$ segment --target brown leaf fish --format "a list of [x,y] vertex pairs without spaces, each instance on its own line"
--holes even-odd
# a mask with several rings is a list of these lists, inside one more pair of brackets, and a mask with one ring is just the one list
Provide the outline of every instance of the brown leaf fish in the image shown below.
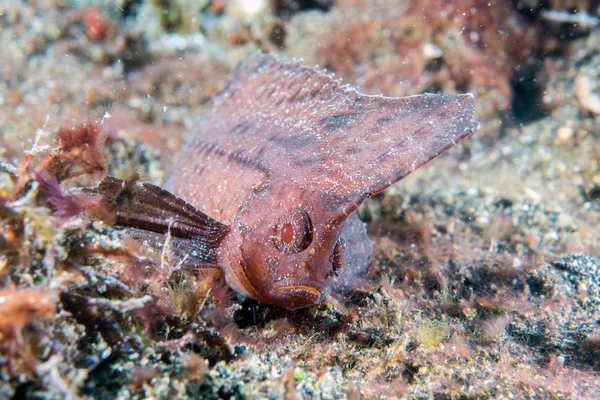
[[327,288],[349,286],[352,276],[366,270],[372,248],[364,226],[354,211],[367,198],[383,190],[470,135],[479,126],[474,119],[474,97],[470,94],[456,95],[426,94],[401,98],[362,95],[353,89],[342,87],[323,71],[292,62],[282,62],[274,55],[256,53],[232,71],[223,90],[214,99],[212,105],[183,147],[164,189],[145,183],[128,184],[115,178],[105,178],[97,190],[108,196],[116,211],[118,225],[128,227],[130,233],[152,246],[161,246],[168,231],[170,235],[169,254],[180,263],[194,267],[217,267],[223,270],[228,284],[235,290],[261,302],[292,309],[320,303]]

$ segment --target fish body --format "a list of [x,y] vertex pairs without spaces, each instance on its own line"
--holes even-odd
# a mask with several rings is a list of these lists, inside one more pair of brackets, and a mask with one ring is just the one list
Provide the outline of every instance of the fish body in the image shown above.
[[[275,55],[256,53],[232,71],[223,90],[216,96],[181,150],[164,189],[148,184],[138,184],[133,191],[136,200],[117,210],[117,223],[128,228],[138,237],[154,243],[164,242],[166,233],[171,236],[171,253],[190,265],[222,268],[229,285],[235,290],[261,302],[294,309],[320,302],[329,286],[349,286],[356,274],[368,266],[371,248],[364,226],[354,212],[365,199],[378,193],[470,135],[479,126],[474,118],[474,99],[472,95],[427,94],[400,98],[364,95],[351,88],[343,87],[324,71],[293,62],[282,62]],[[118,199],[119,181],[113,178],[105,180],[102,192]]]
[[[228,283],[236,290],[263,302],[294,309],[321,301],[330,280],[337,275],[348,276],[367,267],[371,249],[364,226],[353,213],[366,198],[382,190],[469,135],[478,126],[473,117],[474,101],[471,95],[425,95],[402,98],[363,95],[352,89],[343,88],[325,72],[292,62],[283,62],[271,54],[255,54],[232,72],[226,84],[183,147],[166,186],[168,190],[216,220],[232,227],[219,252],[219,263],[225,272]],[[343,234],[345,220],[353,214],[347,234]],[[343,236],[352,236],[352,248]]]

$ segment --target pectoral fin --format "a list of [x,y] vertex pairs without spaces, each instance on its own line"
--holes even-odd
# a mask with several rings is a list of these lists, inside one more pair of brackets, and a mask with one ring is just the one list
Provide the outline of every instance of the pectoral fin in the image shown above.
[[101,198],[101,203],[108,213],[114,215],[116,226],[127,228],[129,233],[138,240],[145,241],[147,245],[157,248],[165,244],[166,237],[170,234],[170,254],[178,258],[187,264],[192,263],[202,267],[217,265],[217,251],[221,242],[229,231],[229,227],[209,217],[173,194],[155,185],[147,183],[120,179],[112,177],[105,177],[96,188],[84,189],[83,193],[87,196],[97,196]]

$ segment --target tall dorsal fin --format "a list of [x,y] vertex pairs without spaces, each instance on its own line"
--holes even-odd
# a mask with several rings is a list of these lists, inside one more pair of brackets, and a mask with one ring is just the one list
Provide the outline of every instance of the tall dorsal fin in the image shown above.
[[[341,210],[341,217],[346,216],[365,198],[382,190],[427,162],[472,133],[479,126],[474,119],[474,97],[470,94],[456,95],[428,94],[399,98],[363,95],[352,89],[341,86],[322,70],[306,67],[296,62],[282,62],[275,55],[256,53],[233,70],[224,88],[214,100],[211,109],[203,118],[197,131],[192,135],[187,147],[192,149],[203,143],[214,145],[254,161],[266,171],[270,185],[284,185],[293,182],[325,193],[332,210]],[[190,159],[192,155],[183,150],[182,159]]]

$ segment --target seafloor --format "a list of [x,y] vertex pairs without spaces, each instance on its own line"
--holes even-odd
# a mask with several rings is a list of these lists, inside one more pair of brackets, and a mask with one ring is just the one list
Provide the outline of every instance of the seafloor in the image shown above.
[[[349,398],[600,398],[600,124],[600,7],[596,1],[362,0],[30,0],[3,0],[0,11],[0,399],[253,398]],[[471,138],[366,203],[360,210],[374,244],[374,259],[365,283],[354,292],[329,295],[321,305],[291,312],[232,296],[218,274],[201,272],[183,278],[159,255],[150,254],[83,205],[56,204],[68,188],[92,185],[107,172],[85,160],[90,154],[58,147],[55,137],[59,129],[95,120],[101,127],[107,144],[93,149],[108,162],[108,173],[125,179],[137,172],[146,182],[162,183],[177,150],[234,65],[256,50],[278,52],[283,58],[300,57],[309,65],[320,64],[365,93],[399,96],[424,92],[475,93],[480,129]],[[68,154],[72,166],[52,202],[40,195],[40,187],[59,188],[35,174],[43,163]]]

